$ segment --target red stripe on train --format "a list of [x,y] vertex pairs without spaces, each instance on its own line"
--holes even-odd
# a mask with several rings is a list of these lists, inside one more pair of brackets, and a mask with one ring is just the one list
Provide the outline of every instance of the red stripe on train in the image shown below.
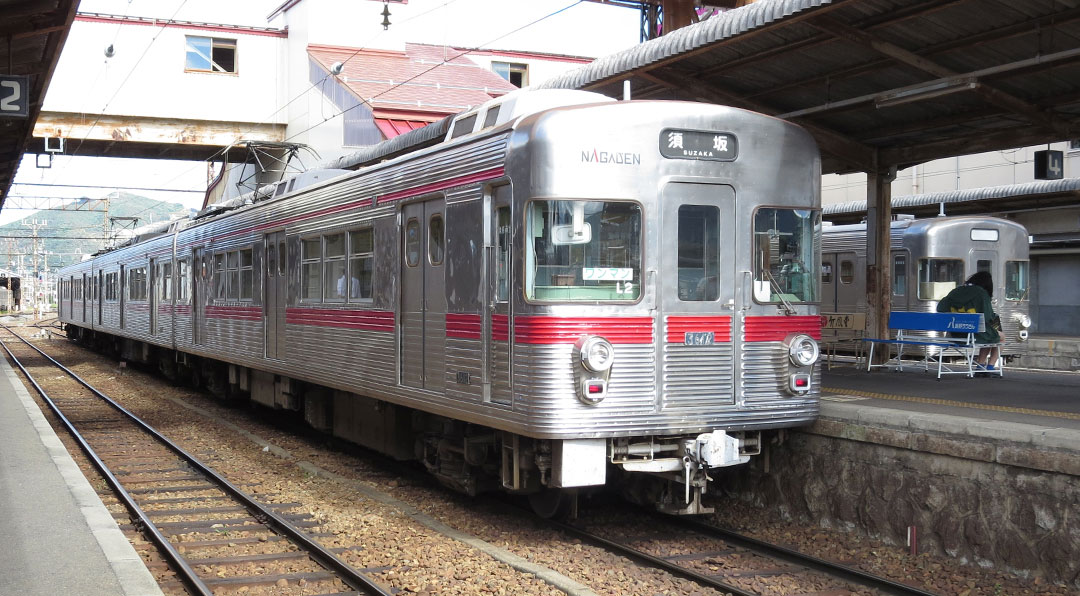
[[673,343],[684,344],[686,332],[714,332],[714,342],[728,342],[732,341],[731,330],[731,316],[712,317],[700,316],[668,316],[666,320],[666,343]]
[[516,344],[551,344],[574,343],[583,335],[601,335],[613,344],[645,344],[653,342],[653,322],[651,317],[570,318],[566,317],[520,316],[514,319],[514,335]]
[[301,308],[286,308],[286,323],[314,326],[332,327],[387,332],[393,332],[395,328],[395,316],[393,311]]
[[243,320],[254,321],[258,321],[262,319],[262,307],[219,306],[206,306],[204,313],[209,318]]
[[803,333],[817,340],[821,340],[821,320],[819,316],[749,316],[744,319],[744,332],[745,340],[749,342],[781,341],[791,333]]
[[481,339],[483,325],[481,316],[477,314],[468,314],[446,313],[446,336],[450,338],[469,339],[473,339],[477,340]]

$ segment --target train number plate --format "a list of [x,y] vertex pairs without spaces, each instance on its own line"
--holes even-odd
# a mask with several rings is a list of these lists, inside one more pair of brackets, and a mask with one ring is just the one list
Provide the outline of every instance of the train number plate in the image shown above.
[[686,332],[685,334],[684,341],[685,345],[692,345],[696,346],[709,345],[714,345],[714,332]]

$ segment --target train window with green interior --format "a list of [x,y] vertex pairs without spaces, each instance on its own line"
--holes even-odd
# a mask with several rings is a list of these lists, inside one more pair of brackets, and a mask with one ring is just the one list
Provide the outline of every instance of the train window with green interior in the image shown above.
[[768,207],[758,209],[754,217],[753,235],[754,239],[754,299],[760,303],[811,302],[819,300],[819,288],[821,219],[819,210]]
[[1022,301],[1027,300],[1028,296],[1029,278],[1029,261],[1007,261],[1005,265],[1005,299],[1012,301]]
[[619,201],[539,200],[530,202],[526,209],[525,257],[525,295],[528,300],[567,302],[587,302],[608,301],[635,302],[641,297],[641,207],[636,203]]

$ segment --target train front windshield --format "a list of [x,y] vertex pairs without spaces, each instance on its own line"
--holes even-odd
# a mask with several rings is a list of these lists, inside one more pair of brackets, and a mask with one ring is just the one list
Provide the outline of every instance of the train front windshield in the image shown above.
[[763,303],[800,302],[818,301],[820,263],[817,242],[820,237],[820,213],[816,211],[784,208],[760,208],[754,217],[754,296],[756,301]]
[[542,301],[616,301],[635,302],[641,294],[641,210],[639,205],[629,202],[548,200],[531,202],[527,208],[526,225],[526,299]]

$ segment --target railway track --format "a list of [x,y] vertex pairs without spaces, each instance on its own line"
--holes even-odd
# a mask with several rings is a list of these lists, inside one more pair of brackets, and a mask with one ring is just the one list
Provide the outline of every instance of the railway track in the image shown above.
[[587,516],[583,521],[572,524],[550,522],[561,531],[648,565],[663,569],[674,575],[738,596],[759,596],[765,594],[798,594],[819,596],[864,595],[935,596],[930,592],[865,572],[851,566],[824,560],[781,546],[768,543],[684,517],[663,516],[634,507],[620,507]]
[[[304,529],[317,530],[318,522],[305,514],[291,512],[295,504],[263,504],[217,473],[6,326],[1,325],[0,344],[77,443],[130,514],[131,526],[152,542],[177,580],[162,582],[165,592],[184,590],[206,596],[217,590],[234,592],[242,588],[274,587],[276,594],[298,593],[386,595],[392,593],[370,577],[383,569],[355,569],[338,556],[350,548],[326,549],[314,540],[318,533],[309,534]],[[66,374],[62,378],[55,375],[57,367]]]

